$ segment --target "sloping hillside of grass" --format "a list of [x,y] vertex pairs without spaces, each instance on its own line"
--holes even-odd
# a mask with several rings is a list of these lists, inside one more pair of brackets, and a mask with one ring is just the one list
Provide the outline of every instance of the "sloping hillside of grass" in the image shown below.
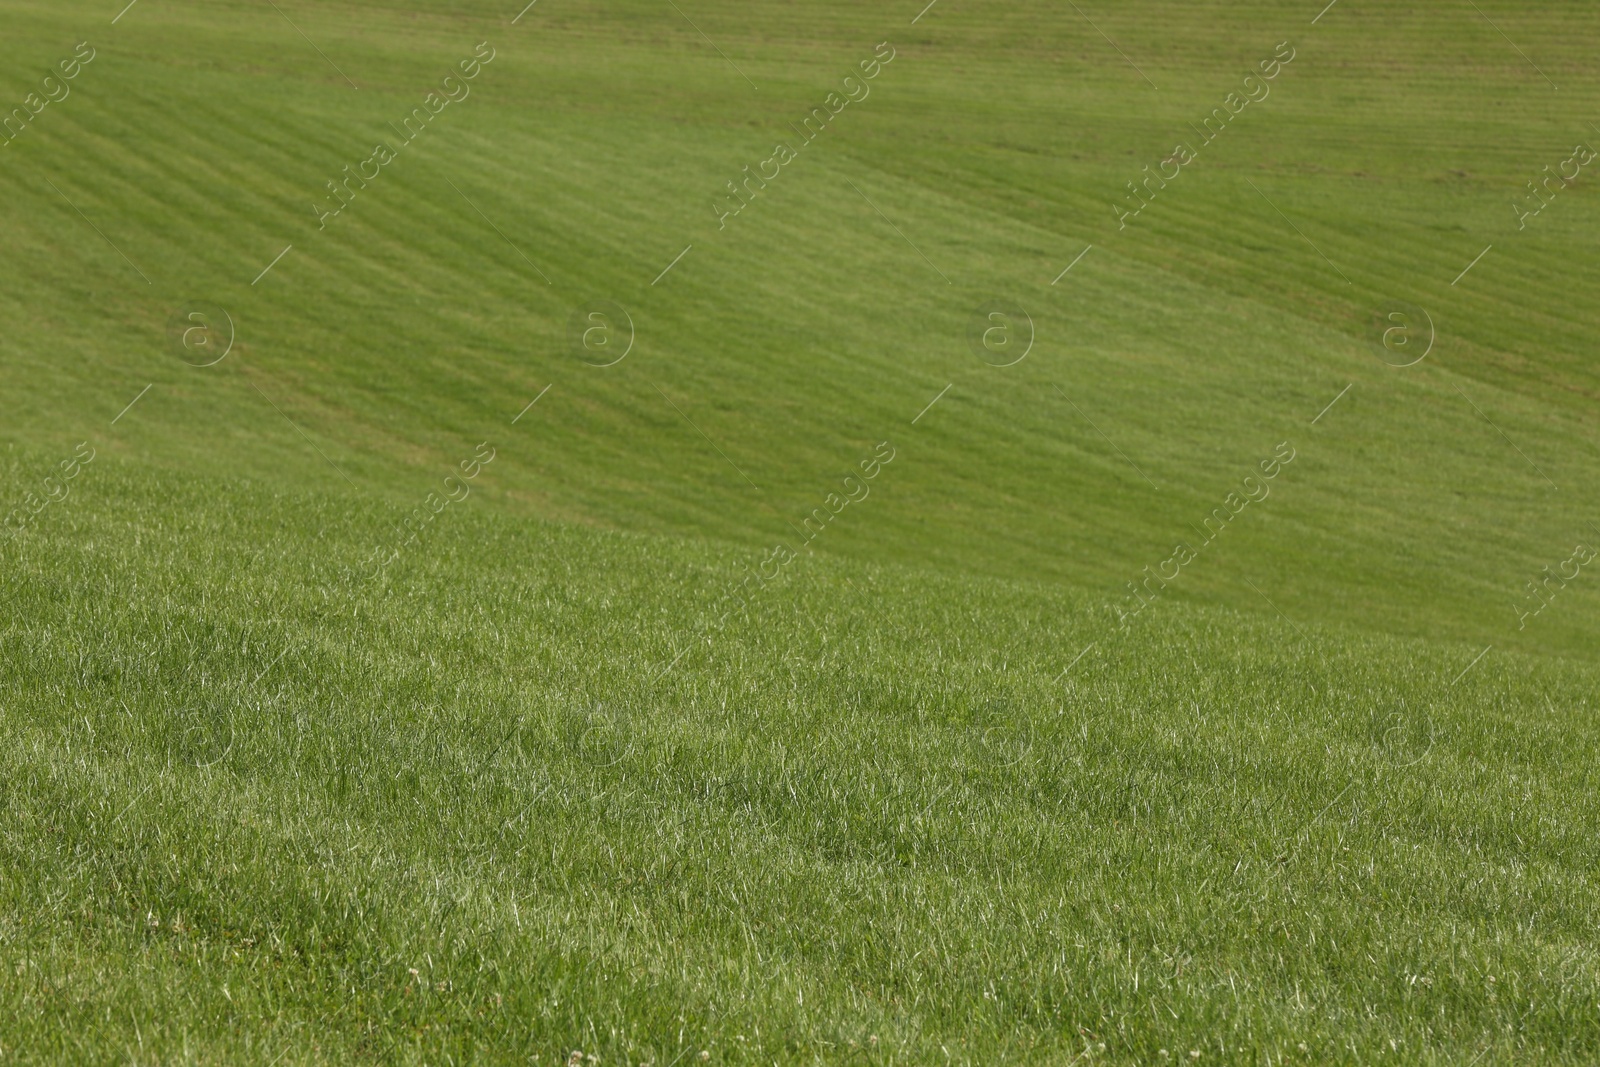
[[1598,139],[1592,10],[1577,2],[1376,8],[1356,3],[737,3],[543,0],[521,5],[19,0],[2,16],[0,110],[18,106],[0,161],[0,993],[0,1062],[533,1063],[973,1063],[1592,1063],[1600,1053],[1594,887],[1599,512],[1593,171],[1530,190]]
[[[925,14],[889,7],[542,3],[523,14],[484,5],[400,11],[359,4],[291,10],[232,3],[135,6],[115,24],[91,6],[24,4],[8,14],[7,63],[41,73],[87,36],[99,54],[0,161],[5,189],[5,435],[70,451],[151,384],[139,411],[105,447],[142,464],[407,501],[542,392],[537,457],[503,472],[496,501],[518,515],[766,545],[789,534],[834,479],[878,440],[923,439],[873,516],[816,549],[857,558],[1056,581],[1110,600],[1174,548],[1279,441],[1301,448],[1305,465],[1168,596],[1274,615],[1250,583],[1300,625],[1328,620],[1532,651],[1583,654],[1597,638],[1594,594],[1533,634],[1516,627],[1523,585],[1564,560],[1600,517],[1583,491],[1600,469],[1594,422],[1592,198],[1586,173],[1520,231],[1511,200],[1590,136],[1592,26],[1581,4],[1383,13],[1340,3],[1315,22],[1298,4],[1136,5],[1125,11],[939,3]],[[329,182],[360,166],[482,41],[495,58],[324,228]],[[731,181],[757,171],[864,61],[878,72],[800,154],[719,229]],[[236,347],[214,368],[185,366],[168,344],[168,317],[200,300],[229,311]],[[999,299],[1031,315],[1036,344],[1015,367],[991,367],[968,344],[975,313]],[[634,347],[616,366],[591,367],[571,347],[569,322],[601,300],[628,311]],[[1376,343],[1396,301],[1422,308],[1436,336],[1426,361],[1397,370]],[[1113,206],[1183,140],[1198,156],[1123,230]],[[1294,55],[1209,145],[1202,125],[1263,61]]]

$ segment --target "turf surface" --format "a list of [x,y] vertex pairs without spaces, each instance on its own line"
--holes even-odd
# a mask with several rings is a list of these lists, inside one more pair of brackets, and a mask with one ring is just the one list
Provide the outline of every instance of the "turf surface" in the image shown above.
[[0,1059],[28,1062],[548,1062],[923,1062],[1591,1062],[1598,1054],[1594,787],[1597,597],[1584,550],[1599,543],[1592,170],[1530,190],[1597,140],[1592,15],[1584,5],[1140,4],[693,5],[543,1],[526,8],[137,2],[133,7],[16,2],[4,14],[2,104],[24,108],[0,154],[1,437]]

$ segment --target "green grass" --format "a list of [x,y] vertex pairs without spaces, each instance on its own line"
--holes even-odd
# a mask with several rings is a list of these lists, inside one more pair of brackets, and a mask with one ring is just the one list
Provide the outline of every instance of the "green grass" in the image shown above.
[[[664,1062],[706,1048],[721,1062],[944,1059],[1058,1061],[1087,1048],[1111,1062],[1149,1061],[1161,1047],[1214,1059],[1457,1061],[1488,1048],[1499,1058],[1590,1060],[1597,1052],[1594,863],[1596,670],[1517,654],[1485,661],[1452,686],[1474,650],[1325,631],[1309,645],[1280,625],[1217,609],[1182,609],[1118,630],[1092,602],[1046,588],[806,558],[712,641],[707,603],[740,554],[634,536],[516,523],[481,508],[448,512],[379,584],[341,579],[393,519],[382,508],[94,467],[6,575],[4,794],[4,896],[8,1057],[73,1060],[560,1060],[574,1047],[612,1062]],[[1068,651],[1100,642],[1059,682]]]
[[[1600,1056],[1594,826],[1600,587],[1586,570],[1521,630],[1522,585],[1600,539],[1595,213],[1589,172],[1519,232],[1510,200],[1597,131],[1593,14],[1582,4],[1389,7],[1272,3],[1003,4],[805,5],[573,3],[412,7],[141,1],[128,10],[22,0],[5,14],[0,105],[15,106],[84,38],[98,55],[16,143],[1,149],[0,515],[30,512],[80,441],[95,457],[0,552],[0,1062],[565,1062],[575,1048],[606,1063],[1097,1062],[1589,1062]],[[1125,231],[1110,205],[1287,38],[1297,58]],[[325,230],[310,207],[482,40],[497,57]],[[712,201],[887,39],[895,60],[722,231]],[[1296,457],[1143,613],[1121,617],[1128,582],[1165,560],[1285,440]],[[967,344],[974,311],[997,298],[1027,309],[1037,342],[1018,365],[990,367]],[[168,317],[200,300],[228,310],[237,339],[215,367],[187,366],[168,343]],[[620,364],[589,367],[568,344],[569,318],[599,299],[624,306],[637,336]],[[1438,330],[1427,360],[1400,370],[1379,359],[1380,316],[1397,300],[1423,306]],[[799,525],[881,441],[896,455],[807,549]],[[496,451],[461,501],[403,533],[482,441]],[[782,542],[798,556],[730,615],[727,597]]]

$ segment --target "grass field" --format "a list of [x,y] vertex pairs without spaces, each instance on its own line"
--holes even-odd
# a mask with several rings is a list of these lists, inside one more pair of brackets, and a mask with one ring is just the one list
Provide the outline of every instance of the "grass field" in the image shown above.
[[1590,1063],[1599,1059],[1600,577],[1596,207],[1597,28],[1586,4],[1017,3],[737,4],[716,0],[432,4],[16,1],[0,35],[0,308],[0,1063],[32,1063],[1236,1063]]

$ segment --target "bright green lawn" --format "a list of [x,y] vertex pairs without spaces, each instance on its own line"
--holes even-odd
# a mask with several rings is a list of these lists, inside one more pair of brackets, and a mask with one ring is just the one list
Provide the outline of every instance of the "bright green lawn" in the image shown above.
[[[706,602],[737,555],[648,538],[515,523],[471,506],[447,511],[379,585],[340,580],[387,521],[370,505],[91,468],[84,487],[8,567],[0,773],[7,822],[0,843],[6,1055],[38,1060],[237,1060],[561,1061],[572,1048],[630,1065],[710,1050],[717,1062],[837,1061],[864,1047],[867,1062],[1058,1062],[1087,1047],[1111,1062],[1148,1061],[1162,1048],[1218,1060],[1363,1061],[1397,1050],[1410,1062],[1463,1062],[1486,1048],[1498,1059],[1590,1061],[1600,1053],[1596,798],[1596,669],[1515,654],[1482,662],[1452,687],[1474,650],[1316,630],[1310,645],[1275,622],[1191,607],[1118,631],[1089,602],[1049,589],[816,559],[802,560],[742,618],[706,640]],[[1101,642],[1057,683],[1070,651]]]
[[[0,17],[0,108],[16,107],[84,39],[97,56],[0,156],[0,517],[37,506],[80,441],[96,456],[0,553],[0,1062],[564,1062],[574,1048],[611,1063],[800,1062],[1166,1062],[1590,1062],[1600,1057],[1594,817],[1600,578],[1586,570],[1520,630],[1524,585],[1600,539],[1595,195],[1589,169],[1520,232],[1511,201],[1600,131],[1590,5],[1297,3],[613,2],[442,5],[15,2]],[[1294,62],[1123,231],[1111,205],[1287,39]],[[311,207],[483,40],[496,58],[324,231]],[[886,40],[895,59],[725,230],[711,205]],[[1128,582],[1166,559],[1282,441],[1296,457],[1143,614],[1120,620]],[[799,558],[721,624],[725,596],[884,440],[896,457]],[[990,367],[968,345],[975,310],[993,299],[1022,305],[1037,333],[1026,360]],[[227,309],[237,337],[215,367],[186,366],[168,340],[168,317],[201,301]],[[588,366],[569,345],[569,319],[603,299],[628,310],[635,344],[620,364]],[[374,581],[361,576],[408,537],[394,528],[484,442],[496,458]],[[1380,360],[1382,315],[1399,300],[1424,308],[1437,333],[1427,360],[1400,370]]]

